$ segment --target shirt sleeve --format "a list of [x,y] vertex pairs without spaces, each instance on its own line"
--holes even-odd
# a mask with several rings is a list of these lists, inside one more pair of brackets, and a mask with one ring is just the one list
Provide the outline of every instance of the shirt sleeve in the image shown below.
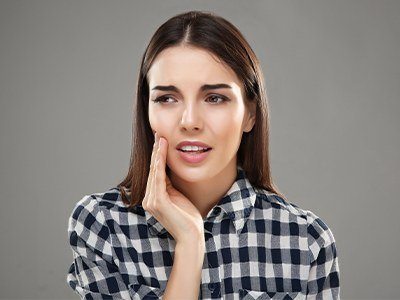
[[73,254],[73,262],[68,270],[67,281],[70,287],[83,299],[130,299],[129,291],[120,274],[117,267],[113,262],[110,238],[110,233],[106,225],[104,216],[99,209],[96,199],[90,196],[86,196],[76,204],[68,221],[68,233],[70,246]]
[[308,211],[307,215],[308,229],[308,241],[310,253],[310,269],[307,287],[307,299],[340,299],[339,270],[339,264],[335,239],[332,232],[322,220],[312,212]]

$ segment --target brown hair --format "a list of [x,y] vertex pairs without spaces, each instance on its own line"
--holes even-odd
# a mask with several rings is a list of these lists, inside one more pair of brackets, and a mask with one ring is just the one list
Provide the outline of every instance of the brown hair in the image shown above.
[[149,88],[147,74],[154,60],[159,53],[168,47],[184,44],[189,45],[209,51],[218,57],[225,63],[232,68],[242,82],[244,87],[245,101],[256,101],[256,118],[254,126],[251,131],[243,133],[237,156],[237,162],[244,170],[250,182],[255,188],[262,189],[277,194],[286,200],[283,194],[278,191],[271,178],[269,151],[269,124],[268,101],[262,71],[257,57],[239,30],[227,20],[211,12],[205,11],[188,11],[174,16],[162,24],[155,32],[143,54],[138,78],[137,87],[135,116],[132,131],[132,144],[129,171],[125,178],[117,186],[121,193],[123,202],[130,208],[141,203],[144,197],[150,168],[151,155],[154,141],[154,136],[149,122],[148,115]]

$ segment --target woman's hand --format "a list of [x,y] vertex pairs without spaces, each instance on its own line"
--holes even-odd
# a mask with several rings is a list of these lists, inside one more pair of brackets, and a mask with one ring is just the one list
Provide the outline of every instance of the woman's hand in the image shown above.
[[166,160],[168,148],[168,141],[164,138],[155,133],[155,142],[153,146],[149,175],[146,189],[146,193],[142,203],[143,208],[154,216],[174,238],[176,242],[192,242],[203,238],[204,228],[202,216],[196,207],[182,193],[175,189],[166,173]]

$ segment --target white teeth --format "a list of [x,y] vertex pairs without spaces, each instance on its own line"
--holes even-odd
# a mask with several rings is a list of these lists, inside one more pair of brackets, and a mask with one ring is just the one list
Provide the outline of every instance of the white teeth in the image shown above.
[[196,146],[184,146],[180,148],[180,150],[187,151],[197,151],[206,150],[207,148],[200,147]]

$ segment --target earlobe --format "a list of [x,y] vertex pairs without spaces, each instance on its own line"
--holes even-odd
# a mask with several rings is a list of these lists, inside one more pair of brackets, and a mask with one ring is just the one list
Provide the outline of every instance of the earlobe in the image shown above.
[[254,101],[249,103],[249,115],[246,126],[244,132],[250,132],[254,126],[256,117],[256,101],[255,103]]
[[252,119],[249,119],[248,123],[245,130],[243,131],[245,132],[249,132],[253,129],[255,122],[253,117],[250,118]]
[[250,132],[252,129],[255,123],[255,115],[250,115],[248,118],[243,131],[246,132]]

